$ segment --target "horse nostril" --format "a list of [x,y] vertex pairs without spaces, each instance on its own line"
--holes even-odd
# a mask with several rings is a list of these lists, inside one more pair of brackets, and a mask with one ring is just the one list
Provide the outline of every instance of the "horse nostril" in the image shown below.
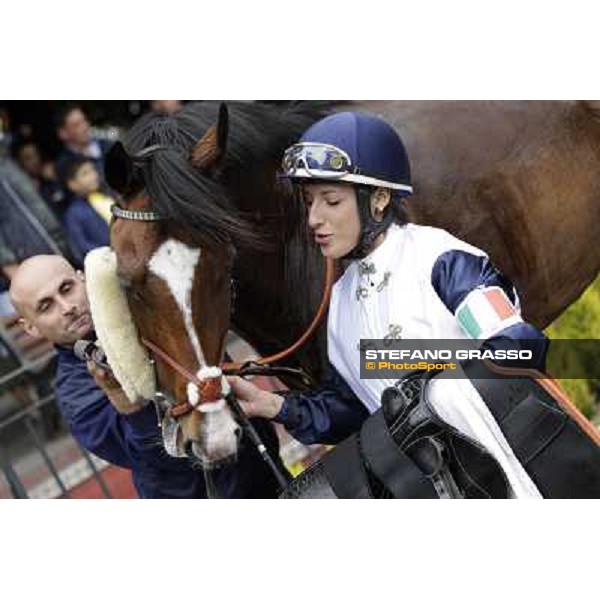
[[191,440],[187,440],[189,441],[184,442],[184,447],[183,445],[185,455],[189,458],[195,458],[195,455],[193,451],[193,443]]
[[133,282],[131,277],[119,269],[117,273],[117,278],[118,282],[123,290],[129,290],[132,288]]
[[239,426],[235,428],[234,433],[236,438],[238,442],[240,442],[243,435],[243,429]]

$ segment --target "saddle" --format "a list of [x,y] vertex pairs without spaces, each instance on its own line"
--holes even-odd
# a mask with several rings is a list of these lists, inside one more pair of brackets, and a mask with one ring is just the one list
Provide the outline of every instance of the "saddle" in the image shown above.
[[[509,498],[512,491],[505,472],[489,450],[476,440],[463,434],[441,417],[428,395],[428,385],[436,375],[419,372],[401,380],[383,392],[382,407],[365,421],[360,431],[345,440],[293,482],[282,496],[288,498]],[[556,399],[533,378],[493,375],[483,362],[463,363],[464,371],[490,411],[515,455],[543,497],[600,497],[600,448],[562,409]]]

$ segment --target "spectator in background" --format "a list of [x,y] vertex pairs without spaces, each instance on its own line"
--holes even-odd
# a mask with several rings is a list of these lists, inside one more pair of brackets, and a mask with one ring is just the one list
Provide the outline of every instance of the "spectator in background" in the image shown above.
[[82,157],[74,157],[65,166],[65,181],[72,198],[65,212],[64,221],[68,236],[78,260],[82,261],[87,253],[96,247],[110,245],[109,226],[111,218],[111,209],[114,199],[103,193],[99,174],[94,162],[90,159]]
[[[53,370],[52,362],[42,363],[38,359],[53,349],[47,342],[27,340],[9,297],[8,289],[15,272],[23,261],[41,252],[72,257],[62,225],[39,193],[31,178],[9,157],[8,150],[12,137],[7,134],[8,116],[5,112],[0,124],[0,335],[3,355],[9,348],[15,364],[4,362],[6,376],[15,366],[31,365],[31,361],[36,360],[36,367],[27,370],[24,380],[18,379],[5,386],[23,407],[49,393],[49,369]],[[60,417],[55,405],[51,403],[31,413],[35,419],[41,417],[45,435],[50,437],[61,431]]]
[[43,161],[38,145],[32,140],[28,140],[17,143],[13,147],[13,155],[24,172],[31,178],[33,185],[58,218],[62,219],[66,207],[65,194],[57,180],[53,163],[50,161]]
[[32,256],[41,253],[58,254],[68,257],[72,256],[62,227],[58,220],[49,209],[28,176],[8,157],[7,138],[0,128],[0,294],[6,291],[12,275],[22,261]]
[[65,168],[72,159],[77,157],[90,159],[94,163],[102,180],[104,176],[104,155],[110,144],[107,140],[96,139],[92,137],[90,124],[85,114],[77,104],[68,104],[56,114],[56,120],[57,134],[64,146],[56,161],[56,172],[60,182],[66,186],[65,173]]
[[151,100],[150,104],[152,111],[170,116],[178,111],[183,107],[183,103],[179,100]]

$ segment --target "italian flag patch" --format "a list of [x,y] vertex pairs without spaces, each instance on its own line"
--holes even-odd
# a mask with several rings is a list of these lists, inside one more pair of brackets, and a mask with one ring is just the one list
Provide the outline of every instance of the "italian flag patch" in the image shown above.
[[503,329],[523,321],[502,288],[498,287],[490,287],[488,288],[479,288],[472,291],[459,306],[456,312],[456,316],[462,328],[470,338],[482,340],[491,337]]

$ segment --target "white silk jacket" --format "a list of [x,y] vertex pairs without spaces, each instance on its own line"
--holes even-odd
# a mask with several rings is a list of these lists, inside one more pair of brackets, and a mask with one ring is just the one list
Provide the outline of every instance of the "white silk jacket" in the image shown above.
[[[331,363],[371,413],[379,408],[381,393],[397,380],[360,379],[360,340],[389,338],[418,339],[484,339],[509,327],[534,329],[521,320],[516,291],[491,264],[483,251],[456,238],[444,230],[411,224],[401,226],[393,224],[388,230],[384,241],[363,260],[352,262],[333,288],[328,321],[328,355]],[[445,419],[464,433],[478,440],[495,456],[505,471],[516,497],[540,497],[538,490],[516,458],[484,402],[468,380],[446,380],[433,381],[430,391],[430,400]],[[498,296],[507,309],[494,314],[483,295],[491,291]],[[467,320],[464,309],[470,309]]]

